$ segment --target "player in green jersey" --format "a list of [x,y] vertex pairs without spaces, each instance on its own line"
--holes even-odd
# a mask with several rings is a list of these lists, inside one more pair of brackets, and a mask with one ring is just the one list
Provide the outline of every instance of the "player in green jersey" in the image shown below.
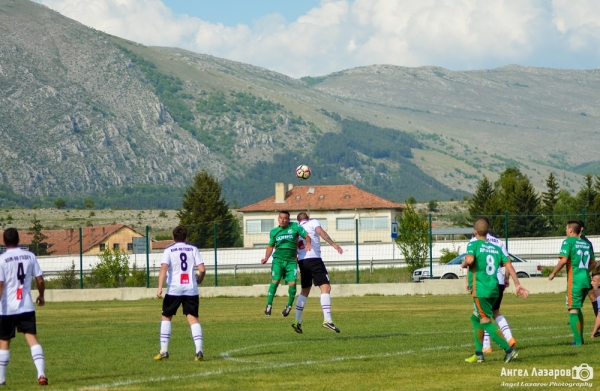
[[581,225],[579,221],[571,220],[566,224],[566,232],[567,238],[562,243],[559,255],[559,261],[557,265],[549,276],[549,280],[553,280],[557,273],[566,265],[567,267],[567,280],[566,303],[569,314],[569,323],[574,336],[573,346],[579,346],[583,344],[583,333],[584,319],[582,311],[583,303],[590,289],[591,285],[590,273],[594,270],[596,264],[594,254],[589,243],[579,237],[581,230]]
[[265,256],[261,261],[262,265],[266,263],[272,254],[273,258],[271,271],[272,281],[268,289],[267,304],[264,314],[270,316],[274,297],[280,281],[282,278],[287,282],[289,295],[288,303],[281,315],[288,316],[291,310],[297,289],[296,287],[297,269],[297,247],[298,237],[304,238],[306,242],[305,246],[308,250],[312,249],[310,238],[305,230],[301,226],[296,223],[290,223],[290,214],[286,211],[280,211],[278,218],[279,226],[270,231],[270,239],[266,251]]
[[507,363],[515,359],[518,354],[516,348],[511,347],[495,324],[491,322],[493,315],[493,307],[499,295],[497,272],[499,267],[504,266],[514,282],[516,293],[525,299],[529,293],[519,282],[517,275],[509,260],[500,247],[487,241],[486,237],[489,231],[489,224],[485,218],[479,218],[474,225],[474,233],[477,239],[469,243],[467,247],[467,254],[462,264],[462,268],[469,268],[468,275],[469,287],[473,300],[474,310],[471,319],[474,329],[475,354],[464,361],[471,363],[484,362],[483,347],[482,342],[484,331],[488,331],[489,336],[506,352],[504,360]]

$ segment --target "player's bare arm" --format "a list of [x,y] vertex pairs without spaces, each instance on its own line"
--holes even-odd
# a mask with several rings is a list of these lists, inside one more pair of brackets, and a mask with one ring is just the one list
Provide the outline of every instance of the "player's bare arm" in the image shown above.
[[322,238],[329,244],[334,248],[335,248],[338,253],[341,254],[343,253],[343,249],[333,241],[330,237],[327,232],[320,227],[317,227],[315,230],[319,235]]
[[513,281],[515,286],[516,296],[520,296],[524,299],[528,298],[529,292],[525,287],[523,287],[520,283],[518,277],[514,269],[514,268],[510,262],[509,262],[504,265],[505,269],[505,271],[509,274]]
[[162,297],[162,289],[166,276],[168,268],[168,264],[161,264],[161,268],[159,274],[157,297],[160,298]]
[[312,250],[312,246],[310,237],[307,233],[307,235],[303,237],[306,243],[305,244],[305,248],[307,251],[311,251]]
[[0,281],[0,299],[2,298],[3,292],[3,286],[4,282],[2,281]]
[[470,267],[473,263],[475,258],[471,255],[466,255],[461,265],[462,268],[466,268]]
[[559,257],[559,261],[558,263],[548,278],[549,280],[553,280],[557,273],[567,264],[568,260],[566,257],[561,257],[563,256]]
[[267,246],[265,254],[265,256],[262,260],[261,258],[261,264],[265,264],[268,260],[272,254],[273,252],[274,247],[272,246]]
[[43,277],[44,276],[39,276],[35,278],[37,286],[38,292],[38,296],[36,299],[36,303],[40,306],[44,306],[45,302],[44,294],[45,292],[45,283]]
[[201,284],[206,274],[206,270],[204,264],[200,264],[197,266],[198,270],[198,274],[196,280],[198,284]]

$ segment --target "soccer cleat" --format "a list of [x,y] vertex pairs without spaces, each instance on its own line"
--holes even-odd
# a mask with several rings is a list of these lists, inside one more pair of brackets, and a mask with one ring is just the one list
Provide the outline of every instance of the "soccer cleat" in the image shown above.
[[600,337],[600,327],[595,333],[593,336],[593,338]]
[[518,352],[515,348],[511,348],[508,352],[507,350],[504,360],[505,363],[508,363],[514,360],[518,356]]
[[470,363],[481,363],[485,361],[484,358],[483,354],[479,355],[477,354],[472,355],[472,356],[465,359],[465,362]]
[[47,386],[48,384],[48,379],[44,376],[40,376],[38,379],[38,384],[41,386]]
[[271,307],[271,305],[267,305],[265,309],[264,314],[267,316],[271,316],[272,305]]
[[571,344],[571,346],[582,346],[583,344],[584,343],[580,344],[577,344],[574,340]]
[[169,356],[168,352],[163,352],[165,353],[160,352],[162,353],[158,353],[154,358],[154,360],[159,361],[164,359],[168,359],[169,357]]
[[512,347],[516,346],[517,343],[515,339],[514,338],[510,338],[508,341],[510,347]]
[[485,353],[492,353],[492,348],[490,347],[486,348],[483,348],[482,352]]
[[203,361],[203,352],[199,351],[201,352],[196,353],[195,358],[194,360],[197,361]]
[[301,327],[301,323],[297,322],[299,321],[293,321],[295,322],[291,325],[294,330],[295,331],[300,334],[304,333],[303,332]]
[[322,325],[323,327],[331,330],[337,333],[340,333],[340,331],[333,323],[329,323],[325,321]]
[[282,312],[282,316],[286,317],[290,314],[292,307],[290,306],[286,306]]

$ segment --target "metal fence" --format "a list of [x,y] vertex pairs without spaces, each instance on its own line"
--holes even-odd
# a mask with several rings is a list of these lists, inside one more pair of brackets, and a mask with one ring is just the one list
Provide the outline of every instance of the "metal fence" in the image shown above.
[[[388,273],[404,270],[406,265],[403,255],[392,237],[392,221],[385,224],[363,224],[357,219],[351,232],[347,232],[343,241],[338,241],[344,252],[340,254],[322,240],[322,256],[332,277],[332,283],[359,283],[372,280],[366,277],[381,269]],[[204,285],[220,286],[227,285],[268,284],[270,279],[270,260],[265,266],[260,263],[265,254],[265,247],[244,248],[231,246],[242,242],[231,234],[231,221],[188,226],[188,232],[197,234],[196,238],[188,233],[188,241],[194,244],[197,239],[207,271]],[[505,214],[489,217],[491,222],[491,233],[503,240],[510,252],[525,259],[537,261],[544,266],[555,266],[561,243],[564,238],[564,224],[569,220],[586,220],[585,211],[576,214],[552,216],[555,227],[542,227],[548,235],[531,237],[526,234],[540,231],[535,225],[548,224],[548,218],[541,215],[526,216]],[[82,227],[78,231],[79,252],[63,255],[38,256],[39,262],[49,281],[60,281],[55,287],[82,289],[105,286],[91,278],[104,261],[100,245],[113,249],[110,237],[96,247],[85,249],[81,244],[86,242]],[[126,260],[128,270],[115,282],[119,286],[156,286],[161,257],[167,241],[155,240],[158,233],[146,225],[129,244],[117,246]],[[429,214],[420,217],[429,224],[430,250],[424,265],[435,266],[443,252],[463,253],[472,234],[472,218],[461,214],[440,216]],[[595,248],[600,248],[600,236],[588,235]],[[258,280],[249,280],[251,274],[258,275]],[[265,233],[265,244],[268,240],[268,233]],[[327,231],[327,222],[322,225]],[[558,226],[562,224],[562,235]],[[338,240],[332,233],[332,239]]]

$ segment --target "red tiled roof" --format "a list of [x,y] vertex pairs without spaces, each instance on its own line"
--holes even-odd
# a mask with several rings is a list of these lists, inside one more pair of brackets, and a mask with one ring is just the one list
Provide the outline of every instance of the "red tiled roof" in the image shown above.
[[151,248],[154,250],[163,250],[170,245],[174,243],[174,240],[172,239],[170,240],[159,240],[151,242]]
[[[62,230],[41,230],[42,234],[48,237],[42,243],[47,243],[51,246],[46,250],[53,255],[62,255],[79,253],[79,229],[64,229]],[[100,243],[104,242],[111,235],[122,229],[128,229],[134,231],[129,227],[121,223],[116,225],[92,226],[82,228],[82,248],[84,253]],[[31,244],[33,237],[26,229],[19,231],[20,245],[26,245]],[[2,232],[0,235],[0,242],[4,245]]]
[[286,192],[285,202],[281,203],[275,203],[275,196],[239,209],[239,212],[279,211],[280,210],[296,211],[315,210],[337,210],[360,209],[402,209],[406,206],[388,200],[360,189],[353,185],[326,185],[322,186],[296,186]]

